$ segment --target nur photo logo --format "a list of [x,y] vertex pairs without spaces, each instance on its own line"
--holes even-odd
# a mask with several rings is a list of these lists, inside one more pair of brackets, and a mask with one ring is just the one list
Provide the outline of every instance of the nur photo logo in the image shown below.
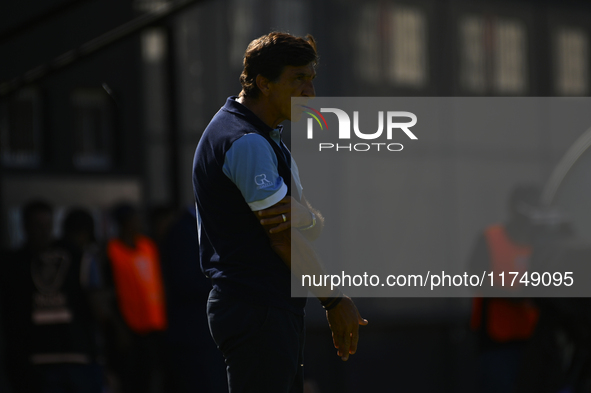
[[[308,106],[300,105],[305,113],[312,117],[307,118],[307,139],[314,139],[314,128],[323,132],[329,131],[329,125],[323,113],[331,113],[337,117],[327,116],[331,122],[338,121],[338,133],[334,134],[335,143],[327,142],[322,142],[318,144],[319,151],[329,150],[342,151],[367,151],[371,150],[382,151],[402,151],[404,146],[400,143],[390,141],[401,131],[407,137],[412,140],[418,140],[417,136],[410,129],[417,124],[418,119],[414,113],[406,111],[377,111],[378,123],[376,131],[366,129],[362,131],[360,127],[360,116],[359,111],[352,111],[353,122],[347,112],[338,108],[322,108],[318,110]],[[343,140],[351,140],[351,138],[374,142],[350,143],[338,143]]]

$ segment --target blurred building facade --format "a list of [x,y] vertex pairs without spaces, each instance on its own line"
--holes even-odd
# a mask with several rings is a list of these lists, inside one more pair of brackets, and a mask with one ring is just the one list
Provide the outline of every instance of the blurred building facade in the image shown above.
[[[238,81],[244,48],[254,38],[275,29],[300,34],[313,33],[318,40],[321,57],[317,95],[347,96],[587,96],[590,88],[590,11],[585,2],[531,1],[369,1],[358,4],[342,0],[316,2],[289,0],[230,0],[222,1],[196,1],[195,5],[115,43],[2,99],[0,108],[2,185],[2,244],[14,244],[14,210],[26,197],[41,193],[62,205],[84,198],[92,208],[125,197],[149,205],[160,203],[182,205],[192,202],[190,171],[193,152],[205,125],[227,96],[241,90]],[[0,48],[3,55],[0,80],[7,81],[34,69],[151,10],[167,4],[165,0],[93,1],[29,1],[11,5],[12,9],[2,13]],[[536,154],[544,157],[547,172],[575,136],[567,136],[559,146],[543,146]]]
[[[2,98],[0,113],[2,221],[3,246],[15,246],[22,238],[19,224],[19,206],[32,197],[42,197],[54,204],[58,209],[73,205],[82,205],[92,209],[97,216],[101,216],[101,210],[120,199],[140,200],[144,164],[144,142],[141,123],[141,80],[138,75],[141,62],[138,36],[132,36],[70,66]],[[39,66],[45,65],[58,56],[74,50],[111,29],[118,27],[136,15],[131,3],[113,1],[97,2],[30,1],[12,4],[10,12],[2,12],[2,27],[0,47],[3,54],[0,69],[0,79],[7,81]],[[31,25],[30,21],[48,14],[48,19]]]
[[[0,191],[1,237],[3,246],[16,246],[19,241],[19,208],[26,199],[42,196],[59,207],[82,205],[92,209],[99,219],[111,204],[123,198],[147,206],[164,203],[179,206],[192,203],[191,168],[194,150],[206,125],[228,96],[238,94],[242,56],[249,41],[274,29],[299,35],[314,34],[321,54],[316,90],[318,96],[588,96],[591,88],[591,7],[586,1],[515,1],[421,0],[417,1],[287,0],[201,0],[177,14],[119,40],[100,51],[0,98]],[[358,361],[343,365],[334,362],[330,338],[317,306],[309,315],[309,373],[327,393],[330,378],[341,375],[340,391],[384,389],[384,374],[406,379],[397,385],[401,391],[457,392],[470,390],[471,382],[461,375],[469,368],[466,328],[467,309],[462,301],[405,299],[372,301],[364,299],[359,306],[378,322],[371,336],[361,336],[369,349]],[[533,135],[534,139],[509,140],[500,135],[451,136],[444,145],[425,150],[425,164],[441,170],[447,185],[441,194],[455,237],[444,258],[465,261],[474,235],[482,227],[503,217],[505,197],[514,184],[524,181],[544,183],[555,164],[581,133],[566,129],[555,135]],[[0,83],[12,79],[137,17],[171,3],[161,0],[29,1],[12,3],[10,12],[0,12]],[[409,172],[407,187],[428,187],[415,176]],[[463,215],[458,206],[469,205],[476,214]],[[372,356],[383,357],[384,346],[392,361],[379,362]],[[26,24],[45,13],[52,16],[32,25]],[[422,378],[419,370],[427,369],[433,379]],[[489,180],[493,178],[502,186],[490,189]],[[421,354],[431,354],[427,362]]]
[[[29,196],[41,193],[63,205],[76,198],[87,199],[92,208],[123,196],[150,205],[161,203],[180,205],[192,202],[190,171],[194,148],[207,122],[229,94],[238,94],[242,55],[251,39],[275,29],[301,35],[311,32],[317,39],[321,56],[316,94],[343,96],[587,96],[590,88],[590,9],[585,2],[531,1],[369,1],[358,4],[342,0],[316,2],[289,0],[230,0],[222,1],[196,1],[195,5],[146,29],[119,40],[104,49],[11,94],[3,97],[0,109],[2,152],[2,215],[9,222],[2,227],[3,245],[15,243],[11,237],[14,208]],[[164,0],[106,1],[30,1],[12,5],[10,12],[3,12],[0,46],[3,55],[0,80],[7,81],[48,62],[145,13],[168,3]],[[567,136],[559,146],[544,146],[535,154],[548,155],[545,166],[551,166],[575,137]]]

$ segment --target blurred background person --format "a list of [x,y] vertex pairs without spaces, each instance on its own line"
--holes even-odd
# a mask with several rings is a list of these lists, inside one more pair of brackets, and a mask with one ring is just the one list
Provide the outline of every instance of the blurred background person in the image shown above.
[[[485,298],[474,298],[471,321],[471,328],[476,332],[478,341],[480,377],[480,391],[487,393],[509,393],[514,391],[516,379],[521,363],[525,347],[535,328],[540,312],[531,300],[519,298],[487,297]],[[490,226],[479,236],[470,259],[470,269],[474,272],[492,271],[496,280],[499,274],[505,272],[506,277],[512,277],[508,272],[524,272],[528,270],[530,258],[532,253],[533,232],[532,213],[538,205],[540,189],[534,186],[517,186],[512,190],[508,203],[509,218],[505,224],[495,224]],[[494,291],[498,294],[511,290],[495,281]]]
[[137,208],[130,203],[123,202],[116,205],[112,210],[112,216],[117,226],[118,236],[108,241],[107,252],[117,297],[117,302],[122,316],[129,330],[130,344],[122,352],[111,357],[111,363],[118,374],[123,392],[157,392],[161,387],[163,378],[161,354],[162,348],[162,334],[167,325],[164,290],[162,279],[159,254],[155,243],[149,238],[141,234],[141,220]]
[[95,223],[92,215],[87,209],[75,208],[68,213],[64,221],[63,228],[64,238],[78,249],[82,254],[80,272],[81,285],[86,289],[86,294],[96,324],[92,327],[98,344],[97,357],[99,361],[103,383],[103,388],[108,391],[117,391],[117,386],[108,367],[106,360],[109,340],[113,340],[116,347],[123,348],[128,344],[129,339],[127,330],[114,302],[115,296],[114,291],[105,276],[108,270],[104,253],[104,248],[99,245],[95,236]]
[[159,204],[151,208],[149,214],[149,231],[148,233],[151,238],[156,244],[159,249],[164,241],[173,223],[178,217],[178,210],[169,205]]
[[200,270],[196,212],[194,207],[189,207],[182,210],[170,227],[161,244],[161,254],[162,268],[167,290],[168,328],[165,335],[166,351],[166,392],[175,393],[187,393],[194,392],[207,393],[228,392],[224,360],[209,332],[206,310],[208,295],[212,287],[210,282]]
[[[535,302],[540,311],[539,320],[523,354],[522,366],[518,375],[515,392],[520,393],[534,392],[539,393],[582,393],[591,391],[591,299],[587,297],[557,297],[536,297]],[[561,271],[572,272],[573,277],[583,277],[591,259],[591,243],[575,227],[572,216],[565,215],[563,209],[553,206],[540,212],[536,227],[531,265],[531,271]]]
[[5,339],[6,367],[10,384],[15,392],[30,392],[39,390],[38,378],[34,375],[32,365],[29,358],[32,352],[30,337],[32,337],[31,306],[31,297],[33,289],[33,284],[31,278],[31,265],[34,260],[38,260],[42,252],[49,247],[52,241],[53,215],[53,207],[45,201],[37,199],[31,201],[24,205],[21,216],[24,232],[24,245],[7,256],[3,263],[3,273],[0,277],[1,282],[0,289],[2,293],[2,309]]
[[103,392],[103,375],[99,360],[98,331],[94,312],[95,308],[88,292],[99,284],[98,268],[94,260],[85,254],[85,249],[94,241],[94,223],[90,214],[82,210],[74,210],[67,214],[63,223],[63,237],[55,242],[51,242],[52,210],[47,202],[35,201],[25,205],[23,216],[27,240],[24,247],[13,254],[7,274],[3,276],[3,307],[6,318],[7,360],[9,377],[15,392]]

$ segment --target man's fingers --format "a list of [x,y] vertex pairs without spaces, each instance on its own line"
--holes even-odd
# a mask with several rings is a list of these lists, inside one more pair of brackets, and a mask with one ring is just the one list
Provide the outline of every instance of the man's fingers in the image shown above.
[[354,354],[356,353],[359,337],[359,333],[358,329],[352,333],[351,334],[351,346],[349,352],[350,354]]
[[270,217],[281,216],[281,214],[286,214],[290,212],[290,206],[287,204],[278,204],[278,205],[270,208],[258,211],[257,214],[260,217]]
[[263,226],[279,224],[269,229],[270,233],[274,234],[291,228],[291,216],[288,212],[287,214],[283,214],[272,218],[259,220]]
[[345,354],[343,350],[342,349],[343,345],[342,338],[339,338],[339,336],[333,332],[332,336],[333,340],[333,344],[334,346],[337,350],[337,356],[341,357],[341,359],[344,355]]
[[350,355],[356,353],[359,340],[359,326],[368,324],[367,320],[361,317],[359,313],[351,299],[345,296],[339,305],[327,312],[327,317],[329,321],[329,325],[332,331],[333,343],[338,350],[337,354],[343,361],[347,361]]
[[288,229],[291,227],[291,223],[289,222],[290,221],[283,223],[269,230],[270,233],[277,233]]
[[[291,213],[287,212],[272,217],[261,219],[260,222],[263,225],[282,224],[291,221]],[[283,217],[285,217],[285,221],[284,219]]]
[[357,316],[359,325],[363,325],[364,326],[368,324],[368,320],[362,318],[358,310],[357,311]]
[[348,360],[349,354],[350,353],[351,341],[350,333],[349,332],[345,332],[341,338],[341,340],[343,344],[339,348],[340,355],[342,360],[344,361]]
[[[297,227],[308,226],[312,224],[312,217],[309,210],[291,197],[286,197],[273,206],[256,212],[257,217],[259,217],[261,224],[264,225],[280,224],[285,221],[291,221]],[[284,215],[287,220],[282,220]],[[286,229],[282,227],[279,231]]]
[[257,214],[260,217],[267,217],[274,216],[289,212],[291,209],[291,196],[286,196],[275,205],[272,207],[258,211]]

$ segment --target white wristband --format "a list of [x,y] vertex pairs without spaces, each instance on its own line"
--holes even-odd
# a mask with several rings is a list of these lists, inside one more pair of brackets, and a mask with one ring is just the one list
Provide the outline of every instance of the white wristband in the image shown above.
[[316,217],[314,213],[312,212],[310,212],[312,216],[312,224],[306,227],[300,228],[298,229],[302,231],[303,231],[311,229],[316,225]]

